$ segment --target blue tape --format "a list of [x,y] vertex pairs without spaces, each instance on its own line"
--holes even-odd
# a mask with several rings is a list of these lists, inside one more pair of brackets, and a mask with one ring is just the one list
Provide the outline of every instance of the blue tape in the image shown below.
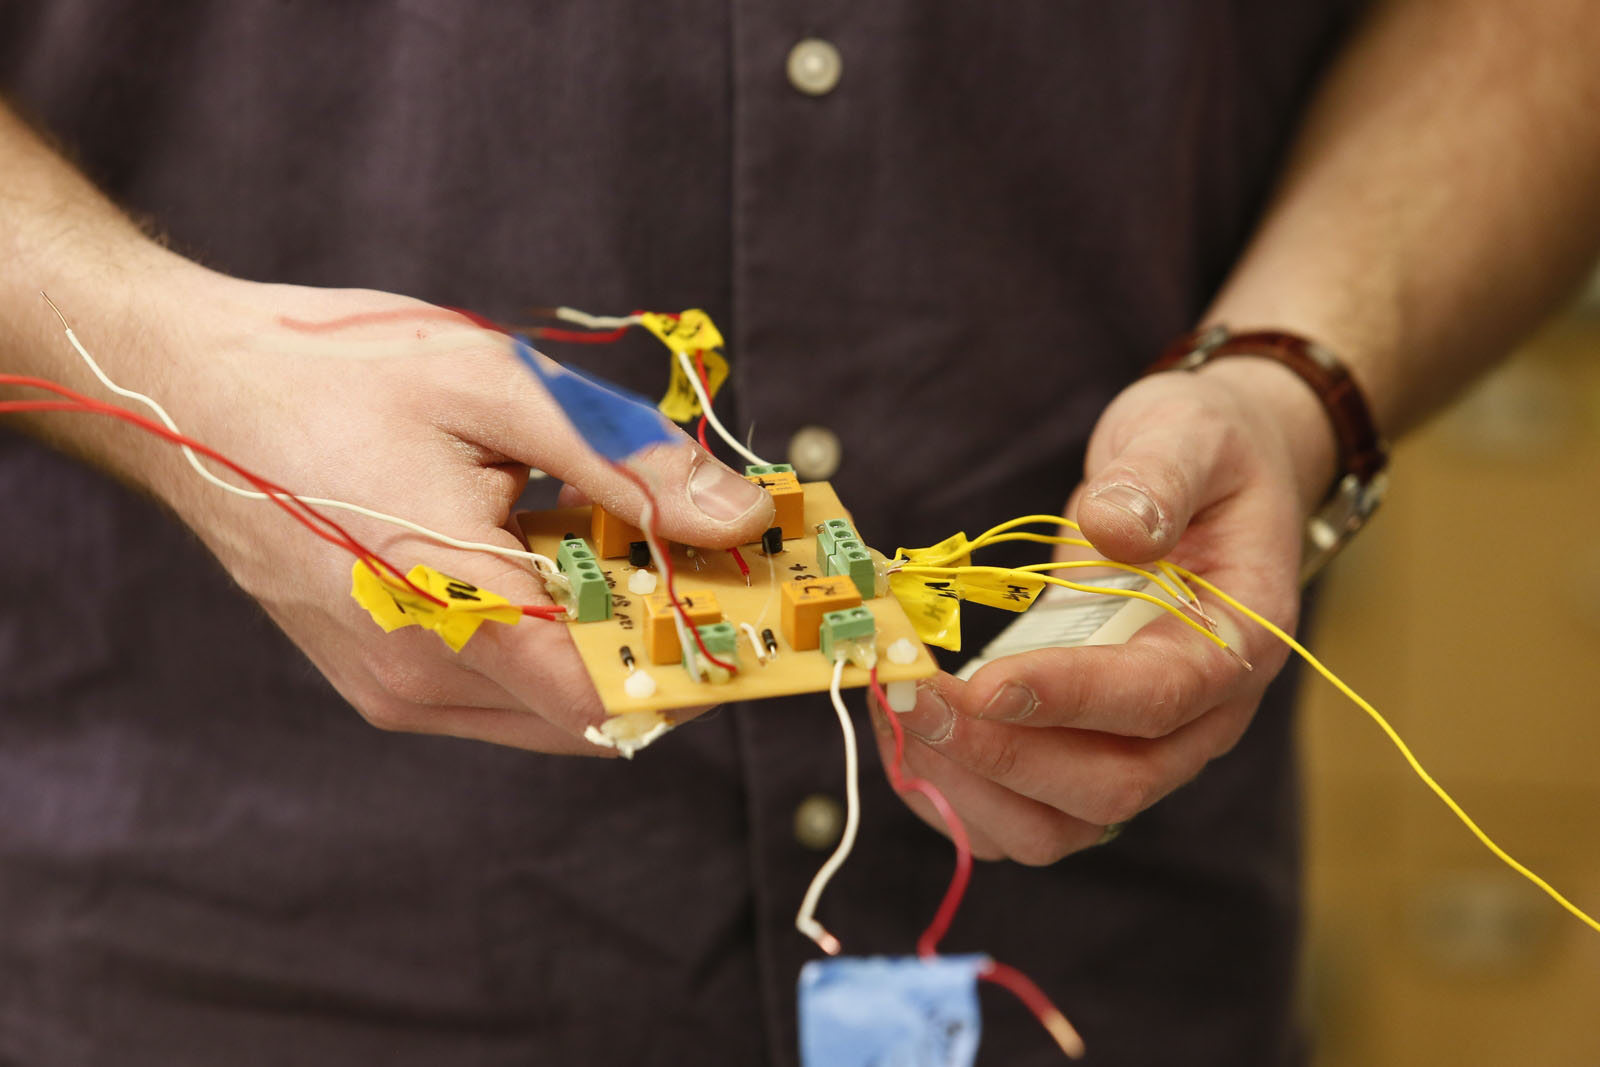
[[525,336],[512,335],[514,353],[545,387],[581,437],[597,452],[616,463],[655,443],[672,441],[675,435],[664,418],[650,401],[638,395],[572,368],[558,366],[546,370]]
[[978,1047],[981,1027],[976,987],[979,971],[990,962],[986,956],[838,958],[810,961],[802,968],[798,988],[801,1063],[806,1067],[972,1067]]

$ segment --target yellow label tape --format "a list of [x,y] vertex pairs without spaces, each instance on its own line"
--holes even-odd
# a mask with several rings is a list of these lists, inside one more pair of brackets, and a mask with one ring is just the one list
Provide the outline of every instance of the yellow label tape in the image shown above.
[[714,399],[730,373],[728,363],[722,352],[724,341],[716,326],[703,310],[691,309],[676,317],[660,313],[643,313],[640,323],[673,352],[668,390],[657,407],[674,422],[688,422],[702,414],[701,405],[679,353],[685,354],[691,363],[698,351],[705,370],[708,396]]
[[1025,611],[1048,583],[1031,572],[1002,569],[986,569],[974,568],[963,571],[955,577],[956,588],[961,599],[988,606],[1018,612]]
[[960,651],[960,595],[954,578],[925,576],[895,572],[889,575],[890,590],[904,609],[918,636],[924,643],[956,651]]
[[414,566],[407,576],[412,583],[446,603],[436,604],[418,595],[408,587],[382,579],[362,561],[356,561],[352,573],[352,596],[387,633],[414,624],[435,631],[454,651],[459,651],[486,619],[514,626],[522,617],[521,609],[504,598],[420,564]]
[[970,543],[963,532],[959,532],[930,547],[918,549],[899,548],[896,554],[903,557],[910,563],[923,566],[964,566],[970,563]]

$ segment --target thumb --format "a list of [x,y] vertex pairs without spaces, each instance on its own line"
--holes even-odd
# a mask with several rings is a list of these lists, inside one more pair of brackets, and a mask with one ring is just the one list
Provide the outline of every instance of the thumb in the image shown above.
[[[775,520],[775,507],[770,493],[714,458],[650,405],[612,396],[607,402],[633,406],[629,419],[658,419],[664,437],[625,461],[649,487],[656,523],[662,538],[699,547],[724,548],[754,542]],[[507,391],[492,393],[492,402],[473,405],[475,418],[454,432],[497,453],[541,469],[576,488],[583,496],[626,522],[639,526],[646,499],[636,482],[582,438],[547,390],[512,361],[505,364]]]
[[[707,453],[678,430],[679,441],[655,445],[629,460],[629,465],[649,487],[659,535],[668,540],[710,548],[728,548],[755,541],[776,521],[772,495]],[[637,485],[628,476],[602,461],[581,478],[568,480],[593,501],[626,522],[640,526],[644,499]]]
[[1130,563],[1150,562],[1167,555],[1175,546],[1195,514],[1225,494],[1231,477],[1221,462],[1225,436],[1218,425],[1199,419],[1153,419],[1108,435],[1113,443],[1104,453],[1092,443],[1076,517],[1086,538],[1107,558]]

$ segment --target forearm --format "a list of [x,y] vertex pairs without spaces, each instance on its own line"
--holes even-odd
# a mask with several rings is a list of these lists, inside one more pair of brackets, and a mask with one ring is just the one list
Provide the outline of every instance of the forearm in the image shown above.
[[1600,30],[1600,8],[1587,0],[1404,2],[1379,3],[1334,66],[1317,96],[1273,199],[1248,249],[1207,315],[1206,322],[1291,329],[1324,342],[1343,358],[1366,391],[1382,432],[1398,437],[1509,348],[1573,289],[1600,244],[1600,69],[1592,61]]
[[[110,373],[142,389],[161,391],[170,382],[169,341],[181,315],[184,288],[210,274],[154,243],[10,110],[0,104],[0,158],[7,162],[0,176],[0,371],[52,379],[98,396],[104,393],[64,339],[59,322],[39,293],[46,292],[64,309],[79,335],[98,350]],[[92,416],[43,414],[0,416],[11,424],[134,482],[154,488],[175,465],[176,453],[132,430]],[[0,398],[44,399],[37,391],[0,386]]]

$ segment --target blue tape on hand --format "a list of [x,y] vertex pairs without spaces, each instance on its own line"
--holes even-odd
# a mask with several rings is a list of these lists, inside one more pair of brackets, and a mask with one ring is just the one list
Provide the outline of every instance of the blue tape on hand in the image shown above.
[[799,981],[799,1026],[802,1065],[811,1067],[972,1067],[978,1047],[981,1027],[976,989],[978,972],[990,962],[986,956],[840,958],[812,961],[803,966]]
[[593,449],[614,462],[620,462],[651,444],[673,441],[674,434],[653,403],[633,393],[573,369],[559,366],[547,370],[525,337],[512,335],[514,353],[545,387],[579,434]]

